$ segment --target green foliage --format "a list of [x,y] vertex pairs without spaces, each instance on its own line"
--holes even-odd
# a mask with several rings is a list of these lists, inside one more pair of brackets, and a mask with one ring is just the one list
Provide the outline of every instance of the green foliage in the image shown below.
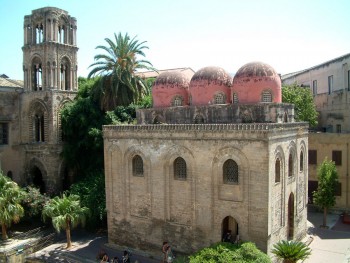
[[191,263],[229,263],[233,262],[242,263],[269,263],[271,262],[269,257],[258,249],[256,247],[254,243],[248,242],[241,244],[237,245],[225,242],[215,244],[207,248],[202,249],[189,257]]
[[338,175],[336,167],[334,162],[326,159],[323,162],[318,168],[317,174],[318,178],[318,186],[317,190],[313,192],[314,199],[314,203],[318,206],[324,209],[324,218],[323,225],[326,226],[326,220],[327,208],[334,206],[336,201],[335,192],[336,187],[338,183]]
[[311,254],[311,249],[302,242],[298,241],[287,241],[283,240],[273,245],[275,246],[274,247],[271,252],[278,258],[284,260],[284,262],[289,263],[295,263],[299,260],[304,260],[308,258]]
[[133,123],[136,117],[136,109],[141,106],[132,104],[127,106],[118,106],[112,111],[103,112],[100,108],[98,102],[94,100],[91,94],[93,87],[96,83],[96,79],[86,79],[79,77],[79,92],[75,100],[71,103],[66,104],[61,113],[61,118],[63,137],[65,142],[62,154],[67,166],[77,174],[84,176],[90,173],[100,173],[103,169],[104,162],[103,155],[103,147],[102,126],[112,124]]
[[153,104],[153,101],[151,93],[150,95],[147,95],[142,98],[138,104],[140,108],[151,108]]
[[84,178],[78,182],[72,185],[70,190],[71,194],[80,195],[81,205],[87,207],[91,212],[87,222],[87,227],[91,228],[92,227],[96,227],[103,224],[106,218],[106,207],[105,184],[104,173],[97,173],[95,174],[91,174]]
[[24,209],[21,204],[22,201],[25,195],[24,191],[14,182],[9,178],[5,176],[0,169],[0,223],[2,227],[2,239],[6,239],[8,238],[6,229],[12,225],[12,223],[17,223],[21,220],[19,219],[24,216]]
[[124,35],[120,34],[114,34],[114,41],[108,38],[104,38],[108,45],[106,46],[97,46],[96,49],[100,49],[104,51],[104,54],[99,54],[94,57],[95,62],[91,65],[92,69],[88,76],[89,78],[97,75],[101,76],[94,86],[94,97],[100,101],[101,108],[107,111],[113,110],[116,106],[121,105],[126,106],[132,103],[138,103],[143,96],[149,94],[150,90],[145,80],[140,76],[134,73],[138,70],[155,70],[149,61],[143,60],[139,60],[138,57],[145,57],[143,50],[149,48],[143,44],[147,42],[139,42],[135,37],[131,38],[127,33]]
[[82,174],[83,175],[91,171],[100,171],[103,167],[103,148],[102,125],[109,124],[105,117],[105,113],[101,111],[97,102],[93,100],[90,94],[92,87],[94,84],[93,80],[87,80],[79,77],[79,84],[82,83],[80,86],[79,92],[74,102],[65,105],[61,113],[61,117],[63,137],[65,142],[62,154],[67,166],[78,174]]
[[288,86],[284,86],[282,89],[282,101],[285,103],[289,103],[294,104],[295,108],[295,117],[296,121],[303,121],[308,122],[311,127],[315,127],[317,124],[318,113],[316,109],[311,91],[307,88],[300,87],[295,84]]
[[25,195],[23,201],[22,201],[25,212],[26,217],[31,218],[29,217],[34,217],[41,214],[44,206],[49,199],[49,197],[40,193],[40,189],[34,187],[28,186],[27,187],[23,189],[25,190]]

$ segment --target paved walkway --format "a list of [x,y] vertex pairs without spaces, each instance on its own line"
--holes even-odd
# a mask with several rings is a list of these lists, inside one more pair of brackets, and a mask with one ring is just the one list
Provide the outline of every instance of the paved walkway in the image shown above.
[[304,263],[350,263],[350,225],[342,223],[342,219],[339,215],[331,214],[327,215],[327,224],[329,227],[329,229],[320,228],[323,222],[323,213],[310,212],[308,215],[308,238],[312,236],[313,240],[309,246],[312,250],[312,254]]
[[[343,224],[340,215],[329,214],[327,217],[327,224],[330,229],[323,229],[319,227],[322,223],[323,213],[309,212],[308,217],[308,235],[305,240],[312,240],[309,246],[312,250],[312,255],[303,263],[350,263],[350,225]],[[102,249],[111,257],[117,256],[121,259],[123,249],[108,246],[107,241],[107,237],[103,235],[97,236],[81,230],[72,230],[73,247],[69,250],[65,250],[65,237],[62,233],[60,236],[62,241],[54,244],[32,255],[47,262],[68,262],[72,263],[85,262],[97,262],[96,257],[97,253]],[[157,263],[161,262],[161,253],[154,258],[144,254],[142,255],[136,252],[132,252],[131,262],[146,263]]]

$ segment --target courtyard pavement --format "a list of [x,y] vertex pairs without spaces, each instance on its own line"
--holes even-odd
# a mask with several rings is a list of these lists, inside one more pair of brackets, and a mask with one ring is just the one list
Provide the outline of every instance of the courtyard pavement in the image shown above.
[[[312,255],[303,263],[350,263],[350,225],[344,224],[341,216],[334,214],[327,215],[327,224],[330,229],[323,229],[319,227],[322,224],[323,214],[318,212],[308,212],[308,234],[304,241],[310,242],[309,246],[312,250]],[[61,234],[61,241],[33,254],[32,257],[39,258],[46,262],[68,262],[72,263],[85,262],[98,262],[95,257],[102,248],[111,258],[115,256],[122,257],[123,248],[109,246],[107,238],[104,234],[98,235],[89,233],[82,230],[72,230],[73,247],[69,250],[65,250],[65,236]],[[157,263],[161,262],[161,252],[159,249],[159,254],[151,256],[140,252],[132,251],[131,262],[146,263]]]
[[327,224],[329,227],[329,229],[320,228],[323,222],[323,213],[313,212],[308,212],[308,236],[305,240],[312,240],[309,246],[312,250],[311,255],[304,263],[350,263],[350,225],[342,223],[342,216],[335,214],[329,214],[327,217]]

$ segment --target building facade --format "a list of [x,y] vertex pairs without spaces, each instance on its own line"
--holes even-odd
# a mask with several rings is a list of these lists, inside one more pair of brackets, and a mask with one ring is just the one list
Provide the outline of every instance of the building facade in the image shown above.
[[188,253],[222,240],[224,234],[231,230],[232,237],[254,242],[263,250],[269,253],[272,245],[282,239],[302,239],[306,234],[308,168],[307,170],[308,124],[294,122],[294,105],[281,103],[281,81],[273,68],[263,63],[249,63],[241,68],[233,79],[221,68],[209,67],[199,70],[190,78],[180,72],[164,72],[157,77],[152,90],[154,104],[152,109],[142,109],[137,112],[138,125],[104,126],[104,144],[108,230],[109,242],[146,251],[158,251],[163,241],[169,241],[175,250]]
[[349,196],[349,148],[348,150],[350,126],[350,53],[313,67],[295,73],[287,74],[282,77],[282,82],[287,85],[295,83],[310,89],[314,96],[314,101],[319,115],[318,126],[315,132],[309,133],[309,202],[313,203],[313,193],[317,188],[318,184],[317,177],[317,168],[326,158],[335,162],[339,178],[339,184],[336,190],[336,204],[335,209],[340,210],[348,210],[350,201]]
[[64,105],[75,97],[77,92],[77,59],[76,32],[77,26],[76,19],[70,16],[66,11],[51,7],[32,10],[32,15],[25,16],[24,23],[23,65],[24,81],[18,82],[1,77],[0,100],[4,103],[0,112],[0,122],[2,130],[2,139],[0,147],[0,161],[1,169],[8,175],[21,184],[33,184],[39,187],[42,192],[58,191],[70,182],[69,174],[60,156],[62,149],[62,140],[60,116],[60,111]]
[[295,83],[299,85],[310,89],[314,96],[316,108],[319,113],[319,123],[318,130],[325,132],[329,132],[346,133],[350,132],[350,116],[349,112],[350,98],[350,54],[345,55],[334,59],[313,67],[295,73],[287,74],[282,76],[282,83],[288,85]]

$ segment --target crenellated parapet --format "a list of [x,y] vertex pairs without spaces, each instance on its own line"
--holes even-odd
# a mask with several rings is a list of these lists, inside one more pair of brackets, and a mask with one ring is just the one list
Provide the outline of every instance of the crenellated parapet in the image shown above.
[[164,123],[169,124],[205,124],[214,123],[218,124],[231,123],[294,123],[294,105],[285,103],[244,104],[237,103],[239,104],[212,105],[202,106],[167,107],[162,108],[140,109],[137,112],[137,118],[138,124],[160,124]]

